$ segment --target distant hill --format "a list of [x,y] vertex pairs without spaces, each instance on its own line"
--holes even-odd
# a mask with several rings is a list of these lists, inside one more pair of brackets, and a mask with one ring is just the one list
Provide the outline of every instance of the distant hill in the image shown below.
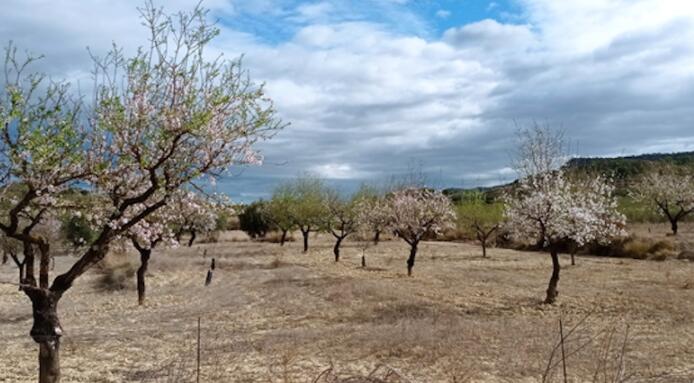
[[575,158],[570,160],[564,167],[570,170],[575,170],[575,169],[613,175],[618,180],[625,180],[633,178],[642,174],[647,167],[655,163],[670,163],[680,166],[687,166],[694,167],[694,152],[681,152],[679,153],[661,153],[609,158],[593,157],[595,158]]
[[[679,166],[685,166],[694,168],[694,152],[690,152],[645,154],[633,156],[613,157],[583,157],[573,158],[564,165],[565,169],[571,172],[579,172],[605,174],[612,176],[615,181],[618,195],[625,195],[628,184],[634,179],[642,174],[649,166],[659,163],[669,163]],[[481,187],[465,189],[461,188],[452,188],[444,189],[443,193],[448,196],[455,203],[462,201],[472,193],[483,193],[488,201],[492,201],[499,197],[505,189],[511,187],[515,182],[507,184],[489,187]]]

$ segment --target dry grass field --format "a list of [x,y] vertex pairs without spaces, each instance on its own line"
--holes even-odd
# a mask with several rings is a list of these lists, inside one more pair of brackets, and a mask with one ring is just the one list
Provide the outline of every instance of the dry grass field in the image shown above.
[[[98,286],[99,272],[89,272],[61,301],[60,312],[65,333],[61,353],[64,382],[195,382],[197,319],[201,318],[201,382],[541,382],[551,353],[558,340],[560,315],[565,325],[568,381],[578,382],[660,382],[694,382],[694,263],[673,259],[661,262],[581,256],[574,267],[564,257],[558,305],[541,305],[551,268],[549,255],[491,248],[487,260],[480,257],[480,248],[471,244],[429,242],[422,244],[412,278],[405,276],[406,246],[400,241],[387,241],[367,251],[368,269],[360,268],[360,250],[351,242],[346,242],[340,264],[333,262],[330,237],[319,236],[308,254],[301,254],[299,242],[288,243],[283,249],[278,244],[253,242],[230,232],[222,241],[155,253],[150,270],[147,305],[138,308],[135,290],[105,291]],[[28,336],[31,325],[31,313],[27,298],[10,285],[0,285],[0,382],[36,382],[36,346]],[[203,287],[210,256],[218,259],[213,285]],[[548,381],[562,381],[557,350]],[[10,264],[0,267],[0,280],[15,280],[15,268]],[[60,270],[68,266],[70,259],[60,256],[55,267]],[[684,227],[684,235],[690,235],[692,227]]]

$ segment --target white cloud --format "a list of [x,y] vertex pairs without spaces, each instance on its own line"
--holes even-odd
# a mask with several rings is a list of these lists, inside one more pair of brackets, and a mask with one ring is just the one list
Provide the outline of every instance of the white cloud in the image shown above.
[[[252,12],[292,24],[286,41],[267,43],[257,36],[235,30],[233,19],[224,21],[220,37],[213,48],[231,58],[245,52],[245,62],[253,77],[266,82],[269,95],[276,101],[279,113],[293,125],[263,147],[269,163],[284,164],[264,168],[270,174],[292,174],[308,168],[334,180],[376,176],[404,170],[411,159],[422,160],[429,171],[441,171],[447,179],[477,178],[483,183],[508,176],[506,168],[512,146],[513,119],[523,122],[535,119],[564,127],[572,138],[581,143],[581,155],[643,152],[644,148],[667,151],[690,148],[693,141],[694,89],[694,3],[671,0],[587,0],[579,2],[548,0],[519,0],[523,20],[509,23],[488,19],[450,29],[441,36],[412,32],[427,30],[420,16],[402,13],[406,1],[371,0],[372,7],[357,8],[354,2],[331,0],[281,7],[276,1],[232,2],[220,0],[211,3],[214,17]],[[131,47],[145,41],[134,10],[141,1],[106,2],[11,0],[0,16],[0,39],[14,39],[20,46],[47,55],[46,66],[53,74],[84,73],[89,69],[85,45],[104,50],[114,40]],[[404,29],[363,17],[365,8],[416,27]],[[190,4],[179,0],[171,8]]]
[[321,177],[327,179],[347,179],[364,178],[365,174],[354,170],[351,165],[347,164],[330,163],[321,165],[313,166],[310,169],[311,172],[316,174]]

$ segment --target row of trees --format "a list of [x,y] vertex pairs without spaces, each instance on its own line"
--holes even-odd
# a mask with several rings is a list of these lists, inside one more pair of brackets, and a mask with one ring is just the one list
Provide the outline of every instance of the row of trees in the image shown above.
[[276,189],[270,201],[254,203],[244,212],[249,216],[241,220],[243,229],[264,232],[274,229],[281,231],[283,240],[289,231],[296,229],[302,233],[305,253],[308,249],[310,232],[320,230],[332,234],[336,240],[333,250],[336,262],[340,260],[340,246],[345,238],[355,233],[361,238],[372,238],[376,244],[381,233],[387,232],[406,242],[411,249],[406,263],[408,275],[412,273],[419,243],[422,239],[440,234],[443,230],[453,227],[456,221],[470,227],[481,244],[484,257],[489,238],[498,231],[502,231],[516,242],[529,244],[549,251],[552,262],[552,272],[545,299],[545,303],[553,303],[557,298],[560,267],[558,256],[559,250],[568,244],[579,247],[594,243],[605,244],[625,235],[625,217],[618,211],[613,186],[609,179],[602,176],[578,177],[565,171],[561,166],[565,158],[562,135],[545,128],[536,126],[521,131],[518,144],[519,152],[515,167],[521,176],[518,182],[505,193],[503,204],[488,204],[480,194],[472,194],[455,210],[448,198],[440,192],[421,187],[402,187],[379,193],[374,188],[363,187],[351,197],[342,196],[335,190],[326,187],[319,179],[307,176],[301,177]]
[[418,243],[427,235],[435,235],[455,223],[455,215],[450,201],[441,192],[415,187],[403,187],[385,192],[365,185],[351,196],[345,196],[335,189],[327,187],[320,179],[307,175],[278,187],[269,201],[260,201],[247,206],[240,216],[241,228],[253,237],[262,235],[270,230],[280,231],[280,244],[283,245],[289,232],[297,229],[302,235],[304,252],[308,251],[310,233],[321,231],[331,234],[335,239],[333,250],[336,263],[340,260],[340,249],[343,242],[347,237],[357,234],[362,241],[378,244],[381,234],[387,231],[406,241],[412,248],[407,262],[409,275],[414,266]]

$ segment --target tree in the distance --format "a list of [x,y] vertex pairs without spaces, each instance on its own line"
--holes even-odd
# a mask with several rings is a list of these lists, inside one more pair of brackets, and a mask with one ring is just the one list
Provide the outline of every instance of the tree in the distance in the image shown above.
[[503,205],[499,203],[487,203],[482,193],[477,192],[466,197],[454,208],[456,209],[457,221],[459,228],[465,231],[471,231],[482,247],[482,256],[487,258],[487,248],[491,237],[498,231],[501,226],[503,218]]
[[326,214],[324,200],[324,191],[325,187],[322,180],[314,176],[306,174],[300,176],[286,186],[291,190],[293,201],[291,208],[291,214],[294,222],[302,234],[303,240],[303,252],[307,252],[309,248],[309,236],[311,232],[319,231],[322,226]]
[[632,194],[637,200],[655,207],[658,212],[666,218],[670,224],[673,235],[677,235],[679,230],[679,223],[685,218],[694,212],[694,172],[691,168],[679,167],[672,165],[663,165],[651,168],[632,186]]
[[324,225],[326,230],[332,234],[335,239],[333,250],[335,262],[339,262],[340,258],[340,247],[345,238],[357,231],[357,218],[354,201],[340,195],[338,191],[333,189],[326,189],[324,200],[326,214]]
[[191,247],[200,234],[206,234],[211,232],[217,228],[217,220],[219,207],[213,198],[195,192],[181,190],[173,193],[167,204],[170,207],[167,222],[173,231],[175,239],[178,243],[182,242],[183,234],[187,233],[189,236],[186,245]]
[[274,190],[271,198],[265,205],[265,215],[275,229],[280,232],[280,246],[284,246],[288,234],[295,226],[295,222],[292,213],[292,206],[295,202],[291,189],[288,185],[281,185]]
[[[125,58],[119,48],[95,62],[95,102],[88,118],[80,119],[78,106],[71,109],[65,86],[39,86],[36,76],[22,76],[23,65],[12,65],[17,62],[10,53],[7,67],[11,73],[0,97],[0,124],[1,179],[19,183],[24,187],[0,222],[0,228],[7,236],[32,245],[24,246],[25,252],[39,248],[40,265],[38,282],[34,273],[34,254],[25,254],[27,265],[21,290],[30,298],[33,315],[32,338],[39,346],[39,383],[54,383],[60,380],[59,349],[63,331],[57,311],[59,301],[81,276],[105,257],[113,243],[165,205],[175,191],[205,176],[219,176],[238,163],[260,163],[260,157],[251,147],[257,140],[270,137],[281,125],[275,120],[273,107],[260,88],[252,83],[238,61],[205,61],[204,48],[219,31],[206,22],[206,12],[200,8],[171,17],[150,5],[141,11],[145,23],[149,28],[149,46],[139,50],[132,58]],[[50,251],[47,243],[33,233],[33,229],[59,201],[61,191],[71,185],[85,188],[105,202],[94,220],[97,234],[66,271],[49,282]],[[79,121],[89,121],[88,129],[80,129]],[[19,226],[22,214],[27,225]]]
[[386,204],[390,217],[389,227],[395,235],[404,240],[410,247],[410,254],[407,260],[407,274],[411,275],[420,241],[427,235],[438,235],[442,230],[451,226],[456,218],[450,202],[448,198],[440,192],[417,188],[404,188],[388,194]]
[[367,185],[362,185],[354,197],[357,219],[364,235],[366,231],[371,231],[374,245],[378,245],[381,235],[386,229],[390,221],[390,214],[386,204],[385,197],[374,188]]
[[262,201],[256,201],[244,206],[239,216],[239,221],[240,229],[243,231],[253,239],[258,238],[264,238],[269,230],[272,228],[266,210],[266,202],[261,200]]

